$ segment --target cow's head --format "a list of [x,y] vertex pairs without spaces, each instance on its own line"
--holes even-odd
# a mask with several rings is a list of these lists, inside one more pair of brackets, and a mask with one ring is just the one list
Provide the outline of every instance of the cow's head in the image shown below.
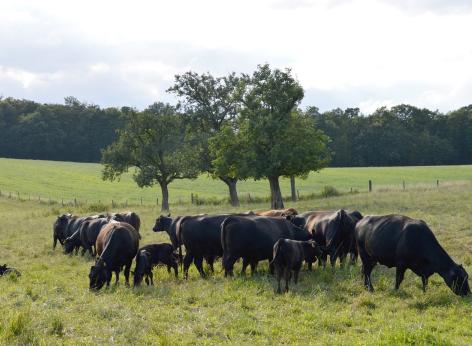
[[59,216],[58,216],[53,226],[53,231],[55,236],[60,240],[62,245],[64,231],[68,223],[72,216],[71,214],[63,214]]
[[110,216],[112,217],[109,219],[114,220],[120,222],[126,222],[125,217],[125,215],[120,213],[117,213]]
[[291,215],[293,216],[288,216],[286,217],[291,223],[300,228],[304,228],[305,226],[305,219],[302,217],[295,215]]
[[454,268],[449,271],[445,278],[445,282],[451,289],[454,293],[460,296],[465,296],[471,293],[468,281],[468,274],[465,270],[462,265],[455,265]]
[[136,257],[136,267],[134,273],[133,283],[135,287],[139,286],[141,283],[145,274],[152,270],[151,265],[151,258],[150,260],[151,255],[148,251],[144,250],[140,250]]
[[108,275],[111,275],[111,272],[106,270],[106,265],[104,261],[100,259],[98,259],[95,264],[95,265],[91,267],[89,275],[89,288],[92,290],[96,290],[96,291],[100,290],[103,286],[109,279]]
[[65,239],[63,244],[64,252],[65,254],[69,254],[73,252],[74,248],[76,247],[75,240],[69,237]]
[[172,219],[170,216],[170,214],[166,215],[168,216],[162,216],[164,215],[159,216],[156,220],[153,229],[154,232],[168,232],[172,223]]

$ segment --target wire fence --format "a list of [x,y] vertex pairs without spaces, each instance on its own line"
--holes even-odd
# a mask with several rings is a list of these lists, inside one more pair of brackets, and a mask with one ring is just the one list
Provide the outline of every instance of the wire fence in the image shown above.
[[[112,208],[126,208],[132,206],[159,206],[160,199],[158,198],[151,202],[149,199],[142,196],[123,200],[115,199],[101,199],[95,200],[75,197],[71,198],[56,198],[49,195],[44,196],[25,193],[18,191],[12,192],[10,191],[0,190],[0,198],[15,199],[21,201],[35,201],[41,204],[56,205],[74,207],[90,206],[99,209],[108,206]],[[360,193],[357,188],[351,188],[342,192],[332,186],[325,186],[316,192],[301,192],[296,189],[296,196],[283,196],[284,200],[300,201],[333,197],[343,195]],[[170,205],[221,205],[230,204],[230,197],[202,197],[195,193],[190,193],[189,197],[184,199],[180,197],[175,200],[170,201]],[[410,188],[416,188],[419,186],[430,188],[444,186],[449,184],[444,184],[437,180],[433,183],[407,184],[404,179],[399,185],[379,185],[375,190],[373,180],[367,180],[367,192],[380,191],[378,192],[391,191],[407,190],[407,186]],[[240,204],[258,204],[270,202],[271,196],[257,196],[248,194],[240,194],[239,198]]]

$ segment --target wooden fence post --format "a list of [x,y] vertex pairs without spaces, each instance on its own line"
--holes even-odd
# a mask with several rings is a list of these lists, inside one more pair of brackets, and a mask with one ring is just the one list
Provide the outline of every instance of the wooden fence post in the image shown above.
[[405,190],[405,181],[403,179],[403,190]]
[[300,198],[300,196],[298,188],[297,190],[297,196],[299,200]]
[[18,200],[20,200],[20,193],[18,191],[17,194]]
[[74,200],[74,206],[77,207],[77,201],[75,197]]
[[191,193],[191,203],[193,206],[194,202],[194,195],[195,194]]
[[439,187],[439,180],[437,180],[437,181],[436,184],[437,182],[437,187]]
[[372,190],[372,180],[369,180],[369,192],[373,191]]
[[159,205],[158,201],[158,197],[156,197],[156,205],[158,206]]

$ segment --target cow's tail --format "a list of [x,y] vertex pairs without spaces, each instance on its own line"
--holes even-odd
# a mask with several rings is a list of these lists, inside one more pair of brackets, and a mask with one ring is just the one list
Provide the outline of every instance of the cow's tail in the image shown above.
[[282,265],[285,263],[283,255],[283,249],[285,242],[285,240],[281,238],[274,244],[273,253],[273,258],[271,262],[270,263],[271,266],[279,264],[283,264]]
[[181,235],[183,230],[184,225],[185,217],[184,217],[177,221],[175,233],[175,240],[178,250],[179,261],[180,267],[180,269],[183,273],[183,258],[182,243],[182,239]]
[[231,217],[226,217],[221,224],[221,229],[220,233],[221,237],[221,243],[223,252],[222,259],[222,265],[226,272],[226,258],[228,254],[228,250],[226,242],[226,232],[227,226],[231,221]]

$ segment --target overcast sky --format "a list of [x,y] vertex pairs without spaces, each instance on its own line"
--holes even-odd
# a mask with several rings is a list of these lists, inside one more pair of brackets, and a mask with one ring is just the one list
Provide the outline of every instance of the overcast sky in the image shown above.
[[222,0],[156,1],[0,1],[0,96],[32,99],[41,102],[62,102],[65,96],[76,96],[79,100],[106,106],[133,106],[141,109],[156,101],[176,101],[164,91],[172,84],[174,75],[190,70],[222,75],[232,71],[250,73],[259,64],[267,62],[275,67],[290,67],[305,89],[303,106],[314,105],[325,111],[333,108],[360,107],[363,112],[371,112],[380,106],[404,103],[447,111],[472,103],[472,0],[385,0],[379,1],[329,0],[226,1]]

